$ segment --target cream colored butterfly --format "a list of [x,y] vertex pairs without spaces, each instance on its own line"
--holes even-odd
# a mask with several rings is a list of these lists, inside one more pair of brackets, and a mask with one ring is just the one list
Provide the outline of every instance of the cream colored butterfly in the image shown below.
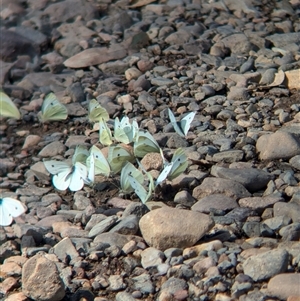
[[0,91],[0,116],[11,118],[20,119],[21,117],[20,113],[18,109],[14,103],[12,101],[9,96],[2,91]]
[[24,213],[26,210],[20,201],[17,200],[9,197],[3,197],[5,198],[0,198],[0,226],[7,226],[11,224],[14,217],[17,217]]
[[61,103],[59,101],[56,97],[54,93],[49,93],[46,97],[42,105],[41,111],[38,113],[38,117],[41,122],[54,121],[58,121],[67,119],[68,115],[68,112],[66,107]]
[[112,135],[110,130],[107,125],[105,121],[101,118],[101,120],[99,122],[99,141],[102,145],[107,146],[112,144],[113,143],[112,139]]
[[90,154],[86,161],[86,162],[88,169],[90,169],[92,164],[91,161],[92,157],[93,158],[94,164],[94,174],[97,175],[103,175],[107,177],[109,177],[110,173],[110,166],[107,160],[104,156],[100,149],[94,145],[93,145],[90,150]]
[[129,180],[129,176],[132,176],[136,181],[142,185],[144,181],[144,177],[141,171],[138,170],[132,163],[128,162],[127,162],[125,166],[122,169],[120,177],[120,182],[121,188],[124,193],[129,193],[134,191],[134,190],[131,185]]
[[128,179],[131,186],[134,191],[138,197],[139,197],[143,204],[144,204],[151,198],[154,191],[154,184],[153,179],[150,173],[146,172],[146,176],[147,175],[149,180],[148,187],[148,191],[144,188],[143,183],[141,183],[131,175],[128,175]]
[[173,180],[174,179],[184,172],[187,168],[188,167],[187,156],[186,157],[184,150],[181,148],[178,148],[174,153],[171,162],[173,164],[171,169],[167,177],[169,180]]
[[79,162],[83,164],[85,164],[88,156],[89,156],[89,152],[86,147],[82,145],[78,145],[76,148],[72,158],[72,161],[73,165],[77,162]]
[[114,138],[119,142],[123,142],[121,143],[127,144],[131,143],[134,140],[138,130],[138,126],[136,120],[133,120],[132,125],[130,122],[128,117],[124,116],[120,121],[118,117],[115,118],[114,131]]
[[68,187],[72,191],[77,191],[82,189],[87,178],[87,170],[86,166],[79,162],[77,162],[73,165],[66,162],[52,160],[48,161],[44,161],[44,164],[49,173],[53,174],[52,182],[55,187],[59,190],[66,190]]
[[108,156],[107,160],[110,166],[113,173],[117,173],[121,171],[124,165],[128,162],[134,162],[135,159],[133,155],[124,148],[119,145],[115,146],[110,146],[109,149]]
[[190,126],[195,116],[196,112],[191,112],[187,114],[184,118],[182,118],[180,122],[177,122],[174,115],[170,109],[168,109],[169,116],[171,123],[173,126],[175,130],[180,136],[185,137],[187,134],[190,128]]
[[104,121],[108,121],[109,119],[109,115],[106,109],[100,105],[96,99],[92,99],[91,101],[90,99],[88,110],[88,117],[90,122],[99,122],[102,118]]
[[136,141],[134,143],[134,152],[135,156],[139,158],[143,158],[147,153],[155,152],[160,153],[160,148],[157,142],[149,132],[140,130],[137,135]]

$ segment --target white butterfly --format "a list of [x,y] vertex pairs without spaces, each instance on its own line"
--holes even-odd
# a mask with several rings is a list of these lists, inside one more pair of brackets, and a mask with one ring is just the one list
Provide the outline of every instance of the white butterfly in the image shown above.
[[0,226],[7,226],[11,224],[14,217],[17,217],[22,214],[26,211],[24,207],[21,202],[15,199],[8,197],[3,197],[5,198],[0,198]]
[[107,160],[110,166],[113,173],[117,173],[121,171],[124,165],[128,162],[133,162],[135,158],[134,157],[131,153],[124,148],[119,145],[115,146],[110,146],[109,149],[108,156]]
[[173,126],[175,130],[180,136],[185,137],[187,134],[190,128],[190,126],[195,116],[196,112],[191,112],[187,114],[184,118],[182,118],[180,122],[177,122],[174,115],[170,109],[168,109],[169,116],[171,123]]
[[93,157],[94,165],[94,174],[97,175],[101,174],[107,177],[110,175],[111,169],[110,171],[110,166],[107,160],[104,156],[102,152],[99,148],[94,145],[93,145],[90,150],[90,154],[86,161],[87,167],[90,169],[92,165],[93,165],[91,161]]
[[99,122],[99,141],[102,145],[106,146],[111,145],[113,141],[112,140],[112,135],[110,130],[107,125],[105,121],[101,118],[101,120]]
[[68,116],[68,112],[66,107],[61,103],[59,101],[56,97],[54,93],[49,93],[46,97],[42,105],[41,112],[38,113],[38,118],[42,121],[40,122],[65,120]]
[[2,116],[12,118],[20,119],[21,117],[20,113],[18,109],[9,96],[2,91],[0,91],[0,116]]
[[149,182],[148,193],[147,191],[143,186],[143,185],[138,182],[135,178],[129,175],[128,178],[129,181],[131,186],[138,197],[139,197],[143,204],[144,204],[151,198],[153,191],[153,183]]
[[162,171],[158,177],[155,182],[155,186],[156,186],[162,183],[168,176],[173,166],[173,162],[169,162],[171,163],[167,163]]
[[148,131],[142,131],[140,130],[137,135],[136,141],[134,143],[134,152],[135,156],[139,158],[143,158],[147,153],[155,152],[160,153],[160,148],[157,142],[153,137]]
[[108,121],[109,119],[109,115],[106,109],[100,105],[96,99],[91,99],[93,100],[90,100],[88,108],[88,115],[89,121],[94,122],[99,122],[102,118],[104,121]]
[[84,182],[89,185],[94,183],[95,181],[95,161],[94,154],[91,154],[89,158],[89,164],[90,164],[89,166],[87,179]]
[[44,164],[49,173],[53,174],[52,182],[55,187],[59,190],[66,190],[68,187],[72,191],[76,191],[81,190],[84,185],[84,181],[86,181],[87,177],[87,170],[86,166],[79,162],[77,162],[73,165],[66,162],[51,160],[49,161],[44,161]]
[[120,182],[121,188],[124,193],[129,193],[134,191],[134,190],[131,185],[129,180],[129,176],[132,176],[135,180],[141,184],[143,184],[144,180],[144,177],[141,171],[138,170],[132,163],[128,162],[127,162],[125,166],[122,169],[120,177]]
[[137,133],[138,126],[136,120],[134,120],[131,125],[128,117],[124,116],[120,122],[118,117],[115,118],[114,131],[114,138],[119,142],[123,142],[121,143],[127,144],[131,143],[134,139]]
[[185,154],[184,150],[181,148],[178,148],[174,153],[171,162],[173,164],[171,169],[167,177],[169,180],[173,180],[174,179],[185,171],[188,166],[187,157]]

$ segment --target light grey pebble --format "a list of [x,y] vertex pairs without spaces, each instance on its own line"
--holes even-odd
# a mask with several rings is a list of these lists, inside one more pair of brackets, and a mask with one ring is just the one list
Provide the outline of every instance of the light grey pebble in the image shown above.
[[108,280],[109,284],[109,289],[113,291],[118,291],[123,289],[126,288],[126,284],[124,283],[123,278],[121,275],[111,275]]
[[109,230],[109,232],[113,233],[114,232],[126,235],[130,234],[134,235],[138,233],[139,228],[138,224],[138,220],[137,216],[133,215],[129,215],[120,219],[119,223]]
[[144,294],[149,294],[154,292],[154,286],[151,280],[151,278],[149,274],[148,273],[144,273],[138,276],[132,277],[133,285],[133,289],[137,290]]
[[142,251],[141,256],[141,263],[143,268],[146,269],[151,267],[155,267],[158,265],[162,264],[164,259],[165,259],[165,256],[163,252],[151,247],[150,248],[146,248],[146,249]]

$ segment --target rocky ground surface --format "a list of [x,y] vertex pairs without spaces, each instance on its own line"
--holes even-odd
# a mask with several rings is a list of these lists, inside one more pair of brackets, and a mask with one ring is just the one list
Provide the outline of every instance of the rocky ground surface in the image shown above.
[[[22,113],[22,121],[2,120],[0,127],[1,140],[0,181],[1,195],[18,198],[28,208],[26,214],[16,218],[12,226],[0,228],[0,300],[94,300],[99,301],[168,300],[238,300],[242,301],[275,300],[300,300],[300,96],[300,4],[299,0],[267,1],[246,0],[236,1],[169,0],[158,2],[149,0],[129,1],[66,0],[62,1],[3,0],[1,5],[0,82],[5,92],[11,97]],[[158,189],[146,207],[134,195],[126,197],[119,194],[119,186],[105,180],[98,189],[85,188],[77,193],[55,191],[41,160],[50,158],[63,159],[71,156],[77,144],[94,145],[98,140],[98,132],[90,132],[91,126],[87,121],[87,103],[95,97],[108,111],[112,120],[117,116],[136,117],[141,128],[149,129],[166,153],[172,154],[177,147],[183,147],[189,159],[189,167],[185,174]],[[37,117],[44,95],[52,91],[68,107],[69,117],[65,122],[39,124]],[[177,116],[190,111],[197,112],[186,140],[174,133],[167,116],[167,108],[171,108]]]

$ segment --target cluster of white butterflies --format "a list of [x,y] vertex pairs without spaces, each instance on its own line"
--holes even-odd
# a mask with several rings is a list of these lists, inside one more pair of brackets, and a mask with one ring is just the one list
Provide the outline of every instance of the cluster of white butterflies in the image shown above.
[[[147,131],[139,129],[136,119],[131,122],[126,115],[120,121],[117,117],[114,122],[113,134],[106,122],[110,119],[106,110],[95,100],[91,100],[89,104],[89,112],[88,116],[90,121],[99,123],[99,141],[101,145],[108,146],[108,154],[106,158],[101,150],[94,145],[88,150],[82,146],[77,147],[70,163],[51,160],[44,162],[46,168],[53,176],[52,182],[55,187],[60,190],[64,190],[68,188],[72,191],[80,190],[86,184],[94,184],[96,175],[102,175],[106,177],[121,172],[120,179],[120,185],[123,192],[128,193],[135,192],[144,204],[149,199],[157,186],[167,179],[172,180],[185,171],[188,165],[186,155],[182,149],[177,149],[174,154],[171,162],[167,162],[163,155],[162,150],[152,135]],[[146,172],[142,165],[139,163],[138,159],[142,158],[148,153],[160,153],[165,166],[155,182],[150,173]],[[189,113],[178,123],[170,109],[169,116],[172,124],[176,132],[181,136],[185,137],[187,134],[195,114],[194,112]],[[124,144],[132,144],[132,151],[125,147]],[[138,162],[140,170],[133,165],[134,162]],[[145,182],[148,182],[148,190],[144,186]]]
[[[93,99],[89,102],[88,111],[88,118],[90,122],[99,123],[99,142],[105,146],[109,146],[107,159],[100,149],[94,145],[88,150],[82,146],[77,146],[71,162],[54,160],[44,161],[45,166],[49,173],[53,175],[52,181],[54,186],[59,190],[65,190],[68,188],[72,191],[77,191],[82,189],[85,184],[93,184],[95,180],[95,175],[102,175],[107,177],[113,174],[121,172],[120,181],[121,189],[125,193],[135,192],[143,202],[149,200],[156,186],[160,184],[167,179],[172,180],[185,171],[188,165],[187,158],[182,149],[177,149],[174,154],[171,162],[167,162],[160,147],[155,139],[148,131],[140,130],[136,120],[130,121],[127,115],[121,119],[115,117],[113,135],[107,123],[109,119],[109,115],[105,108],[100,105],[97,100]],[[61,103],[53,93],[49,93],[46,97],[38,114],[38,117],[41,122],[65,120],[68,116],[67,108]],[[152,177],[143,167],[139,162],[137,158],[143,158],[146,154],[153,152],[160,153],[163,159],[164,167],[155,182]],[[190,112],[178,122],[170,109],[168,109],[169,118],[175,130],[180,136],[185,137],[195,116],[195,112]],[[20,119],[20,112],[11,100],[4,92],[0,92],[0,115]],[[133,144],[133,153],[126,148],[114,143]],[[144,173],[148,182],[148,190],[144,188],[145,180]],[[137,161],[141,171],[132,164]]]

